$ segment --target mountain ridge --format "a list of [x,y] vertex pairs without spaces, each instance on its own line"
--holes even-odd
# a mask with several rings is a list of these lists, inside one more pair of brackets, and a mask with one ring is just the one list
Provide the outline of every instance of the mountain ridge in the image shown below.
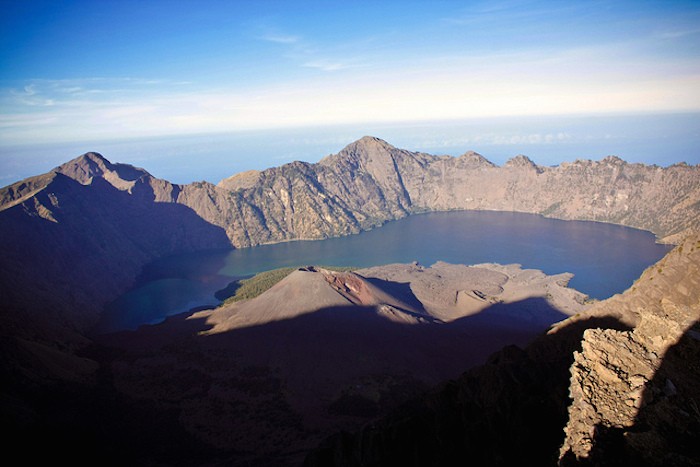
[[[295,194],[301,198],[320,194],[325,196],[322,208],[339,216],[334,223],[324,222],[324,217],[296,209],[293,213],[307,224],[315,224],[313,229],[297,230],[292,223],[279,229],[274,225],[260,242],[266,243],[291,239],[312,239],[357,232],[412,213],[434,210],[467,209],[507,210],[541,214],[549,217],[610,222],[653,231],[663,242],[672,242],[697,226],[700,214],[696,205],[700,198],[696,182],[700,176],[700,168],[696,166],[676,165],[666,168],[627,163],[618,158],[607,157],[600,161],[579,160],[553,167],[538,166],[524,156],[512,158],[502,167],[496,166],[477,153],[468,152],[459,157],[431,155],[399,149],[377,138],[365,137],[314,164],[295,163],[250,174],[244,185],[222,184],[224,188],[257,206],[265,219],[285,217],[292,213],[286,204],[287,196]],[[289,182],[302,175],[313,182],[314,187],[309,194]],[[255,244],[256,236],[242,237],[234,234],[231,243],[237,247]],[[267,189],[280,190],[281,200],[265,199],[259,192]],[[673,208],[680,204],[692,207],[690,220]],[[657,185],[665,188],[649,192]],[[347,209],[354,215],[348,218]]]
[[[399,149],[376,137],[365,136],[315,163],[293,162],[261,171],[249,171],[229,177],[214,185],[206,181],[180,185],[153,177],[145,170],[125,164],[113,164],[98,153],[87,153],[56,168],[48,174],[23,180],[2,189],[0,211],[6,206],[6,200],[17,202],[17,193],[28,195],[31,191],[17,189],[23,185],[38,184],[52,172],[63,173],[85,185],[94,177],[102,177],[120,190],[130,191],[140,181],[149,183],[157,202],[175,202],[189,206],[208,222],[226,229],[232,246],[239,247],[297,239],[314,239],[355,233],[410,214],[430,210],[471,209],[504,210],[535,213],[549,217],[610,222],[653,231],[662,242],[672,242],[687,233],[700,220],[700,189],[693,185],[700,177],[700,167],[677,164],[666,168],[628,163],[614,156],[608,156],[600,161],[578,160],[551,167],[539,166],[526,156],[516,155],[499,168],[478,153],[470,151],[458,157],[432,155]],[[642,197],[654,215],[640,215],[640,206],[631,206],[629,200]],[[652,196],[645,194],[651,184],[674,185],[672,190],[660,190]],[[685,220],[674,208],[680,204],[691,208],[693,217]],[[570,188],[592,180],[597,188],[578,192]],[[658,208],[651,201],[660,194],[663,202]],[[636,190],[631,182],[644,185]],[[564,195],[570,195],[571,202],[567,203]]]

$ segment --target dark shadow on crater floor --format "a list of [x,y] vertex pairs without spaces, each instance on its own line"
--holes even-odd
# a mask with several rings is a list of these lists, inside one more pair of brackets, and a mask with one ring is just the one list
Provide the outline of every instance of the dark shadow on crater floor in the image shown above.
[[[201,424],[197,436],[229,453],[227,463],[249,462],[253,465],[299,465],[307,451],[317,445],[320,440],[338,430],[354,430],[424,392],[433,384],[459,375],[505,345],[526,345],[549,325],[532,321],[531,316],[537,310],[547,317],[560,316],[543,298],[532,298],[518,303],[500,304],[475,315],[447,324],[406,324],[390,321],[370,307],[347,306],[322,309],[293,318],[210,335],[199,335],[210,327],[202,319],[185,319],[185,315],[171,317],[163,325],[145,326],[137,331],[101,336],[101,344],[119,354],[111,363],[113,377],[122,391],[135,398],[170,407],[183,425]],[[522,350],[512,347],[506,354],[520,355]],[[524,318],[518,318],[519,310],[528,310]]]
[[[499,466],[516,459],[518,448],[538,459],[553,451],[541,447],[561,442],[571,354],[587,326],[615,326],[619,323],[598,320],[574,324],[524,350],[511,344],[524,345],[547,329],[527,317],[518,321],[518,310],[542,310],[548,317],[558,314],[544,299],[533,298],[518,303],[494,306],[477,315],[448,324],[406,325],[387,320],[372,308],[349,306],[323,309],[293,318],[211,335],[201,335],[211,327],[202,319],[188,319],[186,314],[170,317],[165,323],[98,337],[100,341],[82,356],[100,363],[97,384],[48,392],[40,390],[30,397],[35,410],[33,421],[17,430],[18,448],[38,436],[55,440],[56,458],[91,459],[98,452],[113,453],[118,463],[180,465],[300,465],[306,454],[324,438],[339,430],[347,433],[413,399],[393,415],[354,435],[338,435],[309,457],[309,465],[362,465],[352,459],[395,465],[396,458],[408,465],[427,465],[421,461],[450,459],[451,454],[467,454]],[[445,385],[426,398],[414,399],[432,384],[455,377],[505,345],[510,346],[492,356],[486,364]],[[71,450],[81,438],[90,442],[83,450]],[[348,464],[327,462],[328,458],[351,459]],[[429,458],[435,448],[445,457]],[[513,449],[503,450],[504,443],[513,443]]]
[[403,302],[413,310],[420,313],[426,313],[423,303],[415,296],[408,282],[397,282],[371,277],[363,277],[364,279],[378,288],[394,297],[401,299]]
[[593,318],[572,323],[555,334],[538,339],[524,351],[512,345],[492,355],[486,364],[475,368],[427,395],[406,403],[386,417],[369,425],[355,433],[341,432],[329,438],[307,456],[304,466],[414,466],[491,465],[502,466],[521,465],[525,460],[532,465],[556,465],[556,454],[563,439],[563,429],[567,419],[569,372],[573,359],[573,352],[579,350],[583,332],[589,328],[604,328],[627,329],[623,324],[612,318]]

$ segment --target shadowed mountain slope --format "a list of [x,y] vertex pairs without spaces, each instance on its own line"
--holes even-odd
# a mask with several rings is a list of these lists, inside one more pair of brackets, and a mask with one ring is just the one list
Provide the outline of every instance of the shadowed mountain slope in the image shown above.
[[[10,444],[20,449],[38,434],[45,434],[52,451],[66,455],[56,442],[72,438],[90,440],[90,447],[74,453],[72,459],[90,458],[95,450],[114,453],[120,464],[169,464],[177,452],[187,465],[299,465],[305,453],[324,437],[340,429],[353,430],[444,379],[458,375],[464,368],[482,362],[488,354],[507,344],[524,345],[554,322],[567,316],[557,306],[581,306],[582,295],[574,291],[559,296],[556,290],[568,291],[558,275],[544,279],[516,266],[504,268],[493,265],[470,267],[439,263],[432,269],[413,264],[371,268],[358,273],[330,271],[312,266],[295,271],[258,297],[193,314],[172,317],[158,325],[94,337],[94,344],[74,355],[75,362],[37,349],[24,342],[18,343],[0,369],[10,383],[3,387],[2,416],[13,429]],[[64,367],[71,373],[49,383],[15,365],[19,361],[55,376]],[[456,298],[461,290],[483,290],[483,297],[468,298],[481,306],[463,308]],[[445,278],[428,292],[422,275]],[[530,296],[509,294],[523,286],[530,286]],[[452,302],[420,301],[443,295],[454,298]],[[434,317],[441,309],[440,316],[452,318],[448,323]],[[381,279],[389,275],[406,282]],[[149,420],[140,421],[141,411]],[[155,443],[151,450],[146,439]]]
[[[111,171],[105,171],[110,165],[96,155],[86,155],[48,175],[30,180],[25,188],[20,184],[4,189],[6,202],[0,212],[0,227],[2,267],[0,271],[0,293],[3,302],[2,319],[4,336],[37,338],[50,343],[65,343],[68,333],[82,333],[94,324],[105,303],[122,293],[130,286],[145,264],[161,256],[180,252],[230,247],[224,230],[205,221],[187,206],[174,203],[160,203],[155,201],[158,182],[147,174],[129,166],[118,166]],[[65,171],[78,179],[66,176]]]

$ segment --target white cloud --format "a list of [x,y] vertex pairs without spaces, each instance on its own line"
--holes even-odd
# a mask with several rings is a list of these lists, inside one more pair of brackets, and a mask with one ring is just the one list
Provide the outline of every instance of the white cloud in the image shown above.
[[490,133],[473,136],[473,140],[483,145],[514,146],[536,145],[560,143],[568,141],[573,141],[575,138],[569,134],[561,132],[557,133],[530,133],[524,134],[508,132],[506,133]]
[[295,35],[278,34],[274,33],[271,33],[260,36],[260,39],[270,42],[282,44],[295,44],[300,42],[300,37]]
[[309,68],[313,68],[321,70],[331,72],[355,68],[362,66],[358,63],[353,63],[352,61],[330,60],[325,60],[321,59],[319,60],[314,60],[303,63],[302,66]]
[[[363,66],[363,60],[357,56],[356,50],[363,48],[356,43],[340,45],[336,44],[330,47],[326,44],[317,42],[302,36],[284,33],[268,25],[261,28],[266,31],[257,37],[262,40],[283,45],[280,54],[298,67],[314,69],[326,72],[335,72]],[[364,45],[370,39],[364,38],[359,42]]]
[[682,38],[687,36],[700,34],[700,28],[691,28],[689,29],[678,29],[662,31],[655,33],[655,37],[659,39],[666,40]]
[[[305,57],[300,65],[330,72],[294,79],[283,77],[277,84],[251,85],[244,89],[224,85],[202,92],[186,82],[128,77],[116,79],[96,78],[76,80],[34,80],[14,89],[0,91],[0,141],[6,144],[43,140],[56,141],[207,132],[366,122],[395,122],[441,120],[512,115],[584,114],[622,112],[700,111],[700,69],[679,67],[679,72],[664,74],[640,65],[632,75],[620,63],[620,50],[600,56],[589,49],[579,49],[567,54],[522,53],[487,57],[436,57],[414,62],[369,66],[360,60]],[[508,135],[517,138],[512,144],[541,144],[567,140],[565,133]]]

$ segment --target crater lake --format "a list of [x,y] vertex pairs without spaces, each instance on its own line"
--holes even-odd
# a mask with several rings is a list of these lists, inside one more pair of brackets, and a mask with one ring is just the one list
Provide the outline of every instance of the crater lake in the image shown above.
[[321,240],[294,241],[233,250],[204,251],[162,258],[146,266],[136,280],[133,288],[106,306],[98,331],[105,332],[136,328],[141,325],[158,323],[167,317],[200,307],[212,307],[221,303],[213,294],[235,280],[248,277],[260,272],[283,267],[296,267],[310,265],[345,266],[361,268],[385,264],[414,262],[427,266],[439,261],[470,265],[483,263],[520,264],[523,268],[538,269],[548,274],[574,273],[569,285],[595,299],[605,299],[630,287],[646,268],[664,256],[672,247],[656,243],[653,233],[622,226],[589,221],[567,221],[547,218],[532,214],[486,211],[450,211],[419,214],[385,224],[381,227],[355,235]]

